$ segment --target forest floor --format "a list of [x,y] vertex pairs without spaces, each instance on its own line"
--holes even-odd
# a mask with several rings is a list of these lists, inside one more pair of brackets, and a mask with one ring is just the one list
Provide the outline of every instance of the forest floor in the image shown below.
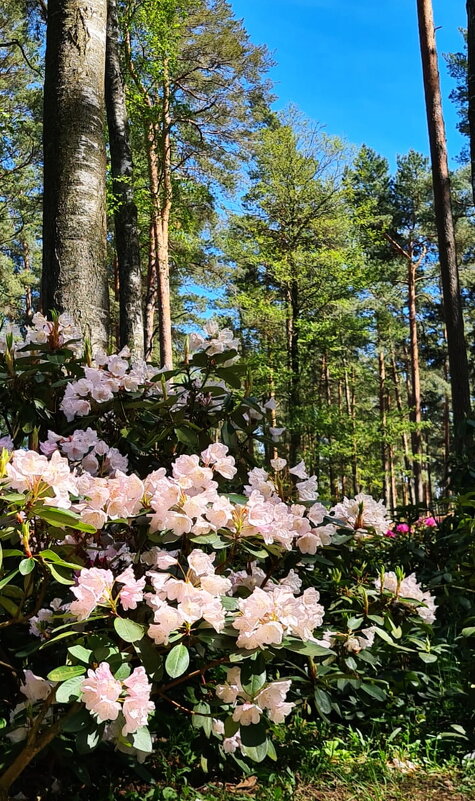
[[202,788],[195,801],[207,801],[213,797],[218,801],[252,801],[266,801],[272,799],[292,799],[292,801],[475,801],[475,777],[467,775],[458,770],[442,770],[435,772],[417,771],[410,775],[396,775],[385,780],[374,783],[356,776],[354,780],[349,776],[342,779],[331,774],[318,776],[316,783],[299,781],[293,791],[283,793],[276,787],[266,787],[253,776],[249,777],[234,785],[228,784],[225,788],[214,786]]

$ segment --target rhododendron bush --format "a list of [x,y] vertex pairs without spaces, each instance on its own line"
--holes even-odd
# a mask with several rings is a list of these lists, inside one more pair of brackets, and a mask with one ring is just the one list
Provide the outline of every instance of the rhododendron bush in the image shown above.
[[[393,654],[428,663],[437,657],[429,642],[436,611],[433,598],[413,576],[388,563],[392,540],[387,534],[391,524],[383,504],[363,494],[328,509],[318,501],[315,477],[308,476],[303,463],[290,467],[283,458],[272,459],[267,469],[251,466],[242,485],[238,481],[243,469],[241,447],[231,453],[228,445],[246,443],[251,433],[264,441],[263,411],[256,402],[235,396],[227,387],[207,384],[213,371],[234,370],[235,344],[230,333],[212,331],[207,339],[196,337],[194,357],[187,355],[180,371],[169,371],[157,381],[149,365],[132,366],[126,355],[77,358],[78,345],[64,340],[74,334],[63,317],[51,323],[37,317],[35,331],[27,333],[26,344],[6,340],[2,391],[11,398],[38,380],[39,394],[31,397],[31,426],[18,398],[8,416],[0,465],[2,571],[0,581],[0,626],[2,630],[2,660],[12,691],[3,734],[6,766],[0,785],[4,793],[35,755],[57,737],[65,738],[83,754],[94,748],[114,748],[141,761],[160,746],[160,711],[165,706],[187,717],[211,739],[222,757],[257,760],[275,756],[271,731],[297,709],[304,714],[350,718],[365,715],[369,703],[385,703],[395,674]],[[200,414],[214,419],[214,441],[199,428]],[[196,453],[185,452],[189,444],[208,439]],[[129,429],[111,437],[117,425],[125,425],[130,413]],[[148,452],[151,468],[143,470]]]

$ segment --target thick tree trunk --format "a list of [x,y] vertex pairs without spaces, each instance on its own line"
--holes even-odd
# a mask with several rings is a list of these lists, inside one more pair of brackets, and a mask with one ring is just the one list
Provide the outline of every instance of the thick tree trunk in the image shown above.
[[471,410],[468,364],[456,252],[455,238],[451,202],[451,193],[444,121],[443,116],[433,14],[432,0],[417,0],[419,31],[431,157],[435,212],[438,237],[439,257],[442,283],[444,312],[447,334],[454,429],[454,450],[456,456],[461,456],[465,453],[463,425]]
[[45,68],[43,141],[44,149],[43,249],[42,307],[45,314],[53,310],[70,312],[94,344],[106,347],[108,339],[109,309],[108,278],[106,259],[106,158],[104,134],[105,106],[104,100],[107,0],[49,0]]
[[114,207],[115,239],[119,271],[119,347],[127,345],[136,356],[143,357],[144,349],[144,329],[142,305],[142,294],[137,210],[133,195],[133,164],[129,136],[125,91],[119,57],[119,32],[116,0],[108,0],[107,9],[106,88],[105,94],[106,100]]
[[468,117],[470,141],[471,174],[473,201],[475,205],[475,0],[467,0],[466,6],[467,12],[467,45],[468,67],[467,84],[468,82]]

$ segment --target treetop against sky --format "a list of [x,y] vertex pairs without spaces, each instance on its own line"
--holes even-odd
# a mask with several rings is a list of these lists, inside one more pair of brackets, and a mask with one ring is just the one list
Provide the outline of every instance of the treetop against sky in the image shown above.
[[[253,41],[266,43],[277,62],[270,74],[275,82],[279,108],[293,102],[309,116],[327,126],[329,132],[341,136],[358,145],[364,142],[383,154],[394,164],[396,155],[412,148],[428,154],[427,130],[425,116],[415,0],[256,0],[231,0],[235,13],[242,18]],[[462,40],[459,29],[466,24],[465,0],[433,0],[439,54],[461,50]],[[462,138],[456,129],[456,111],[448,97],[453,85],[441,57],[440,67],[449,149],[453,167],[463,144]]]

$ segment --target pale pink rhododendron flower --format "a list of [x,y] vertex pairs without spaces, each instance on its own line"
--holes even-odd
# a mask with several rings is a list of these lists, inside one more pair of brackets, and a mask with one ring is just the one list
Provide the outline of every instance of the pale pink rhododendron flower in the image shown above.
[[143,600],[143,590],[145,586],[145,576],[137,580],[134,573],[132,566],[128,566],[121,574],[116,577],[116,581],[124,585],[123,586],[119,593],[120,602],[124,610],[136,609],[138,604]]
[[421,617],[424,622],[431,624],[435,621],[436,617],[435,613],[437,608],[435,604],[435,597],[431,595],[429,591],[423,591],[420,585],[417,581],[415,574],[413,573],[399,581],[395,573],[391,571],[384,573],[383,583],[380,576],[375,581],[375,586],[379,591],[386,590],[392,593],[398,598],[415,602],[417,614]]
[[127,695],[123,703],[123,714],[126,721],[121,734],[126,735],[134,732],[141,727],[146,725],[149,714],[154,710],[154,704],[150,701],[151,687],[144,668],[141,666],[134,669],[131,675],[122,682],[127,691]]
[[24,682],[20,686],[20,690],[30,703],[34,703],[41,700],[45,700],[49,695],[53,686],[52,682],[39,676],[35,675],[32,671],[27,669],[28,670],[24,670]]
[[232,624],[239,632],[237,646],[249,649],[271,644],[280,644],[286,635],[293,635],[305,641],[313,639],[313,631],[320,626],[323,620],[324,610],[319,603],[319,593],[313,588],[306,589],[301,596],[296,597],[289,588],[282,586],[276,586],[269,593],[257,587],[248,598],[239,601],[240,616],[236,617]]
[[93,567],[95,568],[85,569],[81,570],[78,579],[78,585],[70,589],[76,597],[76,600],[71,603],[69,609],[70,613],[80,620],[86,620],[98,605],[111,605],[112,588],[114,583],[114,577],[111,571]]
[[370,496],[361,492],[353,499],[346,498],[340,503],[334,506],[331,511],[337,520],[341,520],[346,525],[354,529],[360,537],[364,537],[369,529],[382,536],[387,532],[390,522],[387,510],[382,501],[376,501]]
[[309,478],[308,474],[306,470],[305,463],[302,461],[295,466],[289,469],[289,473],[303,481]]
[[82,699],[87,709],[96,717],[99,722],[110,720],[115,720],[118,716],[121,709],[121,706],[118,700],[122,691],[122,686],[120,681],[114,678],[107,662],[102,662],[96,670],[89,669],[87,673],[87,677],[81,684]]

